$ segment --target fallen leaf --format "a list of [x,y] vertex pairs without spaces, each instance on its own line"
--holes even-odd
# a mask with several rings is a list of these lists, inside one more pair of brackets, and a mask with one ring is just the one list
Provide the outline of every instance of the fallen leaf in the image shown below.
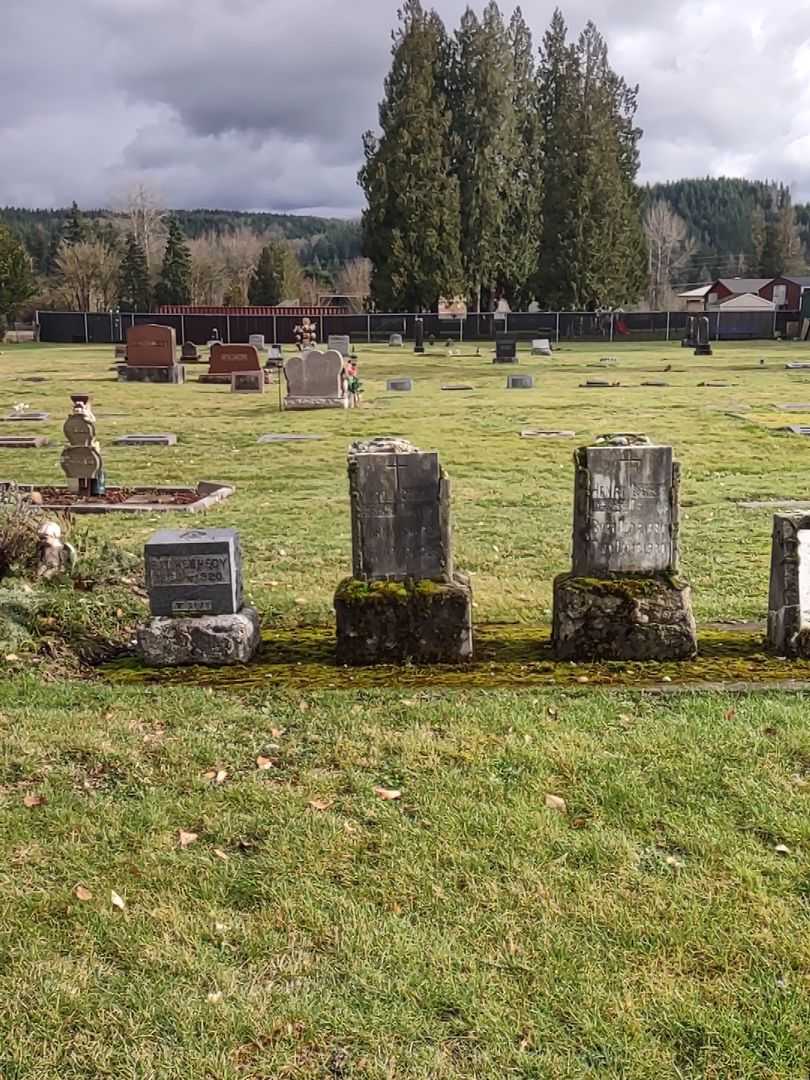
[[213,769],[207,771],[204,775],[204,779],[207,781],[212,782],[216,779],[217,771]]
[[280,728],[271,728],[271,736],[276,739],[280,738],[286,733],[286,729]]
[[575,681],[579,684],[587,684],[591,680],[586,676],[578,676]]
[[791,849],[785,845],[781,844],[775,847],[775,852],[780,855],[791,855]]
[[415,707],[419,704],[417,700],[413,699],[406,699],[401,702],[402,705],[406,707]]
[[125,613],[124,613],[123,609],[117,607],[116,612],[116,617],[119,619],[123,618]]
[[552,719],[556,719],[559,714],[559,709],[555,706],[552,705],[548,707],[547,712],[548,717]]
[[227,770],[218,770],[215,775],[214,781],[218,786],[224,783],[228,776]]
[[93,896],[92,892],[81,885],[77,885],[74,891],[76,897],[81,901],[86,902],[92,900]]
[[330,799],[314,799],[309,802],[309,807],[314,810],[324,812],[331,808],[334,804],[334,800]]
[[214,851],[215,856],[223,861],[228,861],[229,857],[222,849],[216,848]]
[[209,1003],[214,1004],[220,1003],[223,999],[223,994],[220,990],[216,992],[211,992],[207,995],[207,999]]
[[44,805],[47,801],[44,796],[36,794],[27,794],[23,799],[23,804],[29,808],[35,808]]
[[736,709],[732,707],[727,710],[724,715],[725,721],[730,722],[734,720],[736,716]]
[[388,789],[376,785],[373,790],[375,794],[382,800],[387,801],[391,801],[400,800],[402,792],[398,790]]
[[179,841],[181,848],[185,849],[198,840],[198,834],[191,832],[187,832],[183,830],[178,830],[179,836]]
[[256,762],[257,768],[262,771],[270,770],[273,767],[274,763],[272,759],[265,756],[261,755],[257,757]]
[[669,676],[665,676],[661,679],[663,683],[672,683],[672,678]]
[[5,661],[11,663],[18,662],[20,658],[15,654],[9,654],[4,657]]
[[545,799],[545,804],[546,808],[556,811],[562,814],[567,814],[567,805],[564,799],[558,796],[551,794],[546,794]]
[[667,865],[673,868],[678,869],[685,869],[685,863],[681,860],[675,857],[670,855],[665,860]]
[[126,904],[123,898],[116,892],[113,889],[111,892],[111,902],[113,906],[123,911],[126,909]]
[[306,701],[302,700],[299,704],[299,708],[301,712],[305,712],[309,711],[310,707]]

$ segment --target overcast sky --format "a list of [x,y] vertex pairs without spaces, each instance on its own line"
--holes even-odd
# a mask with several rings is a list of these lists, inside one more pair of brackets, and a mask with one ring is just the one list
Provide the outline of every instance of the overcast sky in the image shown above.
[[[363,196],[356,184],[363,130],[375,125],[398,0],[69,0],[1,0],[4,44],[0,74],[0,205],[63,206],[75,198],[84,209],[113,203],[137,181],[158,189],[169,206],[325,212],[345,217],[358,214]],[[654,180],[710,174],[776,178],[795,185],[796,198],[810,200],[810,1],[723,0],[571,0],[561,5],[572,32],[592,17],[608,39],[613,67],[641,88],[642,179]],[[524,0],[523,11],[539,40],[552,14],[553,2]],[[433,5],[452,29],[466,5],[462,0],[439,0]]]

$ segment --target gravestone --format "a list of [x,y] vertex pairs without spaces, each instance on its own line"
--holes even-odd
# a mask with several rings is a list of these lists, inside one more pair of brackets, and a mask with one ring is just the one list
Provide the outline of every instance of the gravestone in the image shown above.
[[182,364],[178,364],[175,332],[173,328],[157,324],[143,324],[129,327],[127,331],[126,363],[119,368],[119,381],[151,382],[166,384],[180,384],[184,382],[185,369]]
[[414,352],[417,354],[425,354],[424,335],[424,321],[422,317],[416,317],[414,321],[415,335],[415,341]]
[[692,316],[687,319],[687,327],[685,336],[681,342],[682,347],[694,349],[697,345],[697,321],[696,317]]
[[709,319],[705,316],[696,319],[696,344],[694,356],[710,356],[714,354],[710,343],[710,328]]
[[211,347],[208,373],[200,376],[199,381],[203,383],[225,384],[230,385],[232,381],[232,376],[235,372],[262,371],[259,355],[254,345],[246,344],[227,344],[216,342]]
[[138,630],[138,648],[143,662],[151,666],[214,665],[245,663],[255,655],[260,643],[260,622],[256,609],[244,607],[239,533],[232,529],[193,529],[189,530],[164,530],[154,534],[145,546],[146,583],[152,619]]
[[387,380],[386,389],[390,392],[410,392],[413,388],[413,381],[409,378],[396,378]]
[[279,361],[283,360],[283,349],[281,344],[272,344],[269,349],[269,360],[275,360]]
[[250,345],[256,348],[257,352],[262,353],[267,350],[264,334],[250,334],[248,340]]
[[338,663],[348,664],[461,662],[472,658],[472,595],[468,577],[454,571],[451,542],[449,482],[435,452],[422,452],[403,439],[384,438],[351,445],[349,453],[349,480],[352,523],[353,576],[339,586],[335,597]]
[[403,347],[404,342],[403,335],[398,333],[394,333],[389,336],[389,347]]
[[233,372],[231,376],[231,389],[233,393],[244,393],[260,394],[264,393],[265,387],[265,376],[264,371],[257,371]]
[[270,444],[290,442],[321,441],[326,437],[322,435],[312,434],[282,433],[274,433],[260,436],[257,441],[258,444]]
[[24,409],[19,409],[3,417],[3,422],[21,422],[25,421],[36,422],[43,422],[50,419],[50,414],[45,412],[31,411]]
[[585,383],[579,384],[579,388],[608,388],[621,386],[619,382],[610,382],[609,380],[595,379],[588,379]]
[[0,436],[0,448],[19,449],[48,447],[50,441],[47,436]]
[[181,361],[184,363],[197,363],[201,362],[201,355],[197,346],[194,342],[187,341],[183,343],[181,350]]
[[338,352],[344,357],[348,357],[351,353],[351,343],[349,335],[328,335],[327,346],[328,350],[333,350]]
[[324,352],[312,350],[290,357],[284,365],[284,373],[287,385],[287,394],[284,407],[289,410],[303,410],[348,407],[348,398],[345,392],[343,372],[344,368],[343,356],[335,350]]
[[780,411],[797,412],[810,413],[810,403],[785,403],[773,406]]
[[769,601],[768,630],[767,639],[769,648],[778,655],[794,659],[810,659],[810,517],[803,515],[775,515],[774,520]]
[[68,444],[63,450],[60,460],[61,467],[66,476],[71,482],[71,487],[81,496],[95,496],[104,494],[104,467],[99,444],[96,438],[96,421],[91,406],[89,395],[72,395],[73,409],[62,428]]
[[678,559],[680,469],[669,446],[652,445],[643,435],[612,435],[576,451],[572,572],[555,579],[553,640],[557,657],[569,660],[651,660],[686,659],[696,655],[697,641],[689,585],[677,579]]
[[551,344],[549,339],[534,339],[532,342],[532,355],[538,356],[551,357],[552,355],[552,351]]
[[641,383],[641,387],[656,388],[667,388],[670,384],[664,381],[656,380],[646,380]]
[[810,426],[804,425],[790,425],[783,429],[793,434],[807,437],[810,436]]
[[113,441],[115,445],[128,447],[145,446],[172,446],[177,444],[177,435],[173,433],[145,434],[138,433],[123,436]]
[[493,363],[517,363],[517,339],[512,335],[500,332],[496,334],[496,352]]
[[785,365],[786,370],[805,370],[810,369],[810,363],[802,362],[790,362]]
[[476,388],[471,384],[442,384],[440,387],[441,391],[468,391],[473,390]]
[[114,355],[115,359],[121,359],[125,360],[127,355],[127,349],[126,344],[120,343],[115,345]]
[[529,375],[509,375],[507,378],[507,389],[532,389],[534,386],[533,376]]

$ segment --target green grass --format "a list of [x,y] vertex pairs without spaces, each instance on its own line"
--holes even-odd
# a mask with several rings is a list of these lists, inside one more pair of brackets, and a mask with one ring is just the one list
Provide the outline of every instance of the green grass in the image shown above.
[[[22,630],[0,685],[0,1078],[13,1080],[79,1080],[88,1077],[229,1080],[491,1080],[698,1080],[805,1080],[810,1072],[810,877],[810,734],[807,695],[780,693],[655,695],[575,686],[582,669],[594,683],[614,683],[615,667],[590,666],[562,675],[533,651],[549,620],[552,576],[569,568],[574,447],[605,431],[638,430],[674,445],[684,468],[683,574],[692,581],[700,621],[762,620],[767,610],[770,512],[739,509],[743,498],[808,498],[810,443],[773,429],[810,418],[773,410],[774,403],[810,400],[810,379],[783,364],[809,352],[801,345],[720,346],[714,359],[698,360],[674,345],[614,346],[563,349],[552,361],[520,357],[537,379],[535,391],[505,391],[508,370],[473,356],[415,358],[409,351],[359,350],[368,406],[353,413],[278,414],[274,396],[238,397],[221,387],[162,388],[113,382],[111,348],[3,346],[0,355],[0,413],[19,400],[50,412],[51,448],[26,452],[0,450],[0,478],[58,484],[61,428],[71,390],[92,390],[110,481],[129,484],[234,481],[238,493],[202,520],[239,528],[246,553],[247,586],[269,629],[271,649],[255,680],[210,673],[185,685],[130,685],[124,671],[68,681]],[[345,451],[351,439],[394,433],[439,452],[452,481],[457,566],[472,573],[484,666],[501,664],[498,688],[478,689],[441,671],[345,677],[328,667],[332,593],[351,566]],[[125,639],[141,602],[126,584],[68,599],[28,594],[16,583],[0,590],[0,608],[17,628],[38,617],[48,635]],[[119,516],[84,520],[94,540],[113,540],[136,556],[153,528],[189,518]],[[739,676],[734,646],[707,633],[703,677]],[[137,430],[178,432],[176,449],[123,450],[110,446],[115,435]],[[621,389],[578,390],[601,354],[619,356]],[[272,430],[322,433],[323,442],[256,446],[256,437]],[[575,429],[574,441],[520,440],[527,426]],[[384,378],[404,373],[417,380],[411,395],[385,394]],[[641,379],[670,365],[669,390],[641,389]],[[473,393],[441,393],[440,382],[474,382]],[[628,664],[619,681],[644,684],[648,676]],[[737,387],[697,389],[698,382],[725,377]],[[566,814],[545,807],[547,793],[566,799]],[[382,801],[374,786],[402,791],[399,801]],[[184,850],[179,830],[199,836]]]

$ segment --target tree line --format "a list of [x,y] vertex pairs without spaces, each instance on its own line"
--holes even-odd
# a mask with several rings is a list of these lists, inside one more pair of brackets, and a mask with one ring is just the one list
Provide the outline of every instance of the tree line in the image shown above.
[[519,7],[507,22],[495,1],[490,0],[480,17],[469,8],[451,35],[436,12],[424,8],[419,0],[404,0],[393,36],[392,61],[379,110],[379,133],[364,136],[365,162],[359,177],[368,205],[363,214],[363,250],[372,262],[371,297],[379,309],[433,309],[440,297],[464,296],[473,308],[487,310],[502,296],[515,308],[536,300],[542,307],[591,309],[635,302],[644,291],[648,263],[637,183],[641,132],[635,122],[638,92],[610,67],[605,41],[592,21],[571,41],[561,12],[556,10],[536,54],[530,30]]

